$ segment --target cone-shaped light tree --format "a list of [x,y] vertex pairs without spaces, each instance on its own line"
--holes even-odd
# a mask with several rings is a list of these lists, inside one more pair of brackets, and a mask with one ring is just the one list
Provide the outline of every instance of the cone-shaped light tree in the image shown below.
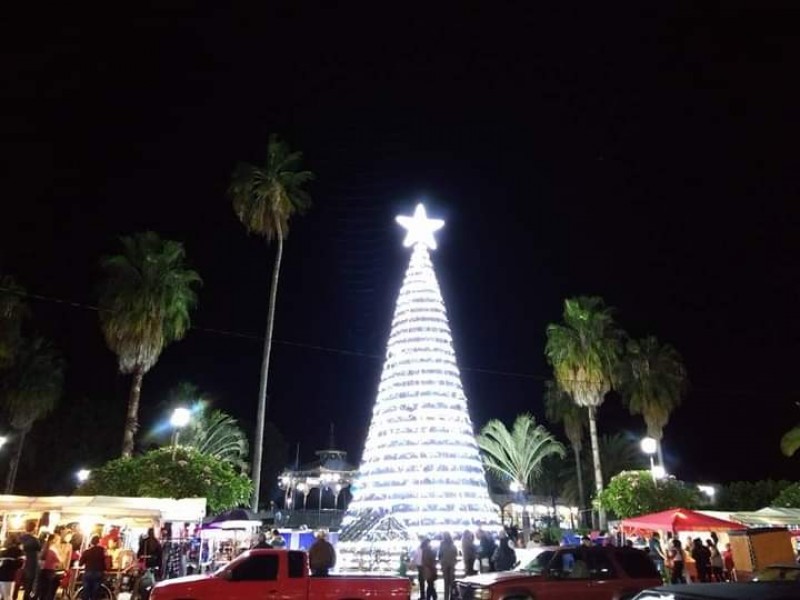
[[489,497],[485,474],[461,382],[445,308],[429,254],[437,246],[432,233],[443,226],[443,221],[427,218],[424,207],[419,204],[413,217],[398,217],[398,222],[408,231],[404,246],[412,247],[412,255],[396,305],[384,366],[360,468],[344,527],[372,514],[390,514],[414,534],[429,535],[483,525],[495,528],[499,523],[497,509]]

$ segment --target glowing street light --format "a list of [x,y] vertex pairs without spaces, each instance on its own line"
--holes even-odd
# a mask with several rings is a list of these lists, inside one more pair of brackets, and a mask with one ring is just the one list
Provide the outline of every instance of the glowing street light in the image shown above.
[[87,469],[81,469],[77,471],[76,476],[77,479],[80,484],[85,483],[89,478],[91,474],[91,471]]
[[0,436],[0,447],[4,446],[8,441],[8,440],[7,436],[3,436]]
[[179,432],[190,423],[192,414],[190,409],[183,407],[179,407],[174,409],[170,419],[170,424],[173,428],[172,449],[172,458],[174,461],[178,442]]
[[651,437],[644,437],[641,441],[641,448],[643,452],[649,456],[650,464],[650,469],[654,484],[657,483],[657,480],[665,476],[665,471],[663,465],[655,465],[654,456],[657,451],[657,440]]
[[512,493],[518,493],[522,491],[524,487],[517,481],[515,480],[510,483],[509,488]]

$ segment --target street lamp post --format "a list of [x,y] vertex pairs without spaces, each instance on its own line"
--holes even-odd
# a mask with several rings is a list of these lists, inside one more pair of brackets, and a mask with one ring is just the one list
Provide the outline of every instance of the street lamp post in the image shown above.
[[659,477],[663,477],[664,473],[663,467],[659,465],[658,467],[655,465],[654,456],[657,451],[657,440],[651,437],[646,437],[641,440],[641,450],[649,456],[651,474],[654,484],[656,484]]
[[178,443],[179,435],[180,430],[188,425],[191,420],[191,413],[190,409],[183,407],[179,407],[174,409],[170,419],[170,424],[173,428],[172,445],[172,460],[175,460],[176,451]]

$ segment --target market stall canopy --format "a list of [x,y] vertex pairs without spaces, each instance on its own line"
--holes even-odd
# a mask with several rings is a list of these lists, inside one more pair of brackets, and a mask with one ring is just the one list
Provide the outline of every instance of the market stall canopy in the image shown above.
[[720,519],[687,509],[677,508],[621,520],[621,527],[626,530],[657,530],[680,531],[721,531],[746,529],[745,525],[736,522]]
[[773,525],[800,526],[800,509],[775,507],[767,507],[757,511],[747,512],[739,512],[732,515],[735,519],[750,525],[760,525],[764,526]]
[[33,513],[40,512],[57,512],[65,519],[89,516],[108,519],[121,518],[156,519],[174,522],[200,522],[206,513],[206,498],[171,499],[167,498],[144,498],[97,496],[69,496],[35,497],[0,495],[0,512]]

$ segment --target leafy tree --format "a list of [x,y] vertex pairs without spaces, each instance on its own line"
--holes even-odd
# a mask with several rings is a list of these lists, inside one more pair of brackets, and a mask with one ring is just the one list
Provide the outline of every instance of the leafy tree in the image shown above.
[[27,309],[24,299],[25,290],[10,276],[0,276],[0,367],[7,367],[12,363],[21,339],[21,326],[23,318],[27,313]]
[[695,508],[701,503],[700,492],[694,487],[674,479],[668,478],[654,482],[652,475],[649,471],[624,471],[611,478],[606,488],[598,497],[599,503],[607,510],[622,519],[679,507],[684,508]]
[[800,447],[800,424],[786,433],[781,440],[781,450],[785,455],[790,457],[794,455]]
[[[599,442],[601,462],[604,466],[605,472],[612,476],[624,471],[644,469],[647,462],[637,443],[628,436],[622,433],[600,436]],[[564,489],[564,496],[574,502],[577,497],[575,482],[577,478],[574,465],[566,466],[567,478]],[[591,459],[582,455],[581,466],[585,478],[590,478],[593,467]]]
[[516,482],[528,492],[538,476],[541,472],[542,461],[549,456],[564,456],[564,446],[542,426],[537,425],[534,416],[528,413],[517,416],[510,432],[500,420],[492,419],[483,428],[477,438],[478,445],[482,451],[485,466],[491,471],[512,482]]
[[191,423],[181,432],[180,445],[194,449],[201,453],[209,455],[230,464],[240,471],[247,471],[248,441],[246,436],[233,417],[222,411],[203,408],[196,413]]
[[560,389],[554,381],[545,381],[545,406],[547,419],[552,423],[558,423],[562,424],[573,451],[575,464],[574,472],[576,476],[578,495],[578,505],[582,511],[586,506],[583,484],[583,475],[581,467],[581,456],[584,431],[587,423],[583,409],[573,402],[569,394]]
[[541,469],[536,481],[536,488],[539,493],[549,499],[553,510],[553,526],[558,527],[559,523],[557,507],[558,500],[563,494],[564,487],[568,476],[568,472],[565,468],[565,462],[563,456],[551,455],[541,461]]
[[315,177],[311,171],[301,170],[302,153],[290,150],[289,145],[274,134],[269,137],[266,160],[264,165],[241,164],[235,170],[229,189],[234,211],[249,233],[254,233],[277,243],[269,299],[266,330],[262,360],[258,407],[256,419],[252,472],[254,491],[251,507],[254,511],[258,510],[267,405],[268,378],[277,294],[284,242],[288,235],[290,218],[297,214],[302,214],[310,205],[310,198],[304,187]]
[[669,344],[661,344],[653,335],[640,340],[630,340],[627,344],[624,359],[620,361],[618,374],[623,400],[632,414],[642,414],[647,426],[647,434],[656,440],[659,464],[663,465],[662,441],[664,428],[668,423],[671,413],[680,403],[687,387],[686,372],[681,355]]
[[[598,495],[603,489],[603,478],[596,421],[598,408],[602,405],[606,393],[610,391],[621,353],[622,332],[614,321],[611,310],[600,297],[580,297],[564,301],[563,323],[547,325],[546,357],[553,368],[556,381],[561,389],[569,393],[576,405],[587,408],[593,460],[595,487]],[[605,515],[600,511],[600,527],[605,528]]]
[[3,408],[7,414],[11,427],[15,430],[18,436],[16,451],[10,462],[6,485],[6,494],[13,492],[20,460],[22,456],[25,439],[34,424],[53,410],[61,397],[64,377],[64,362],[52,344],[40,337],[30,339],[24,339],[19,343],[18,350],[13,366],[6,372],[0,390]]
[[784,488],[770,504],[770,506],[788,508],[800,508],[800,482],[796,482]]
[[246,502],[251,492],[251,482],[247,476],[239,473],[228,463],[190,448],[178,447],[173,460],[172,449],[166,447],[150,451],[142,455],[115,459],[92,471],[89,480],[80,486],[75,493],[89,495],[110,495],[140,497],[177,498],[206,497],[209,512],[216,513],[239,506]]
[[189,314],[197,300],[195,289],[201,282],[199,275],[187,267],[184,247],[181,243],[160,238],[156,233],[150,231],[120,238],[123,249],[122,254],[102,258],[101,266],[105,274],[100,297],[100,322],[108,347],[117,354],[120,372],[133,375],[130,391],[122,447],[122,456],[130,457],[134,448],[134,437],[138,427],[138,411],[143,376],[153,367],[166,345],[183,337],[190,326]]
[[754,511],[772,505],[772,501],[791,485],[790,481],[782,480],[778,481],[769,479],[753,482],[747,481],[731,482],[721,487],[716,498],[716,505],[722,509],[730,511]]

